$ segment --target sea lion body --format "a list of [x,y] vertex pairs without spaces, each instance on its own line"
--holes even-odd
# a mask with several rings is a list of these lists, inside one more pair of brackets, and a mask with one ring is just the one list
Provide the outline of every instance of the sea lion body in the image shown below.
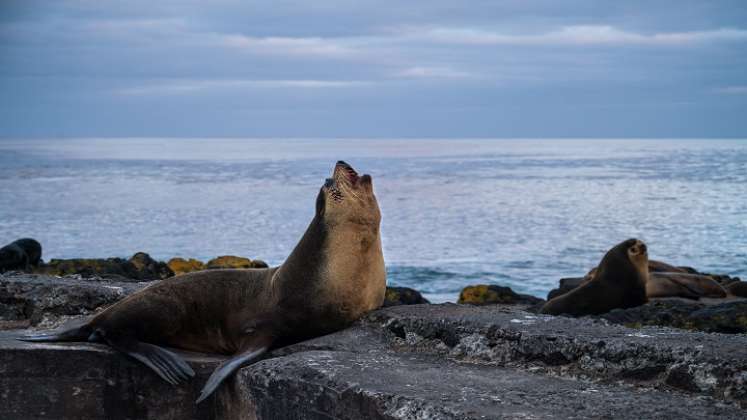
[[10,270],[20,269],[27,270],[32,266],[38,266],[41,260],[42,252],[41,244],[37,241],[31,238],[21,238],[1,248],[0,249],[0,272]]
[[657,272],[651,273],[646,285],[646,293],[648,298],[682,297],[690,299],[711,298],[723,298],[727,297],[727,290],[710,276],[677,272]]
[[109,307],[82,325],[58,333],[27,336],[26,341],[93,341],[104,342],[144,363],[170,383],[178,384],[195,374],[179,356],[162,347],[170,347],[194,351],[225,354],[234,356],[217,368],[204,387],[198,402],[210,395],[222,381],[240,367],[254,360],[268,349],[336,331],[349,325],[365,313],[382,306],[386,287],[386,276],[379,232],[380,214],[369,175],[360,176],[346,163],[338,162],[331,178],[327,179],[317,198],[316,213],[305,233],[282,266],[263,269],[232,269],[210,270],[184,274],[150,286]]
[[569,292],[549,300],[541,309],[541,313],[554,315],[565,314],[574,316],[593,315],[605,313],[616,308],[626,308],[639,306],[647,302],[646,291],[646,284],[648,277],[648,259],[646,245],[637,239],[629,239],[617,245],[607,252],[600,263],[592,278],[584,281],[576,288]]

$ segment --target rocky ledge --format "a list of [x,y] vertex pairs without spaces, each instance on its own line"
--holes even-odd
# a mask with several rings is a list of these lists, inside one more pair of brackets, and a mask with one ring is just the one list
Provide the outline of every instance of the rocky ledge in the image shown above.
[[[743,334],[717,334],[638,325],[632,328],[602,319],[539,316],[525,311],[523,305],[417,305],[388,307],[372,313],[344,331],[276,350],[263,360],[245,368],[202,405],[194,405],[198,391],[221,358],[182,353],[198,374],[189,384],[174,389],[146,368],[103,345],[79,343],[30,344],[14,340],[23,330],[0,331],[0,418],[25,419],[230,419],[247,418],[270,419],[384,419],[571,418],[745,418],[747,414],[747,337]],[[0,277],[0,299],[5,308],[25,307],[28,312],[13,312],[20,318],[30,313],[50,324],[67,317],[89,313],[148,283],[121,283],[28,275]],[[18,304],[8,301],[7,290],[14,291]]]

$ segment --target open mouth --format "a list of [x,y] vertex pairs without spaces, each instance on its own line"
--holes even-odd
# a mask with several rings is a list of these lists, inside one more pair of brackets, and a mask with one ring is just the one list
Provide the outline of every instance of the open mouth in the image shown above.
[[336,171],[339,169],[342,173],[351,184],[356,184],[359,178],[358,174],[350,165],[343,161],[338,161],[336,165]]

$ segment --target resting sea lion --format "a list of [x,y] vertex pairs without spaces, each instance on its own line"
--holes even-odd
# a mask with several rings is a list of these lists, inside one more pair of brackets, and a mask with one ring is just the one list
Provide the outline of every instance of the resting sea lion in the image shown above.
[[192,369],[177,355],[160,346],[166,346],[193,351],[234,355],[216,369],[206,383],[197,402],[204,400],[227,377],[271,348],[332,332],[345,327],[365,313],[382,305],[385,292],[385,269],[379,233],[380,215],[370,175],[359,176],[352,167],[340,160],[322,187],[316,201],[316,213],[305,233],[288,258],[281,266],[263,269],[224,269],[193,272],[160,282],[128,297],[101,312],[81,326],[60,332],[27,336],[26,341],[89,341],[104,342],[142,362],[168,382],[176,385],[194,375]]
[[678,272],[658,272],[656,273],[650,273],[649,278],[646,284],[646,293],[648,298],[679,297],[693,299],[697,300],[704,297],[713,298],[723,298],[727,297],[727,292],[724,287],[709,276],[705,275],[693,274]]
[[42,253],[41,243],[31,238],[21,238],[1,248],[0,249],[0,272],[10,270],[20,269],[27,270],[32,266],[38,266],[40,262]]
[[646,293],[646,282],[648,278],[648,262],[647,247],[642,241],[635,239],[629,239],[612,248],[603,258],[592,278],[571,291],[548,301],[541,309],[541,313],[556,315],[561,314],[567,314],[575,316],[602,314],[616,308],[626,308],[638,306],[647,302]]

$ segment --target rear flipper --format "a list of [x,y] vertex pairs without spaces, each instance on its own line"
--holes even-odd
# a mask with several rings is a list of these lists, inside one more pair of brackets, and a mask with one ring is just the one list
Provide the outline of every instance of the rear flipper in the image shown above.
[[106,339],[110,346],[134,358],[144,364],[151,369],[167,382],[173,385],[177,385],[188,380],[195,375],[191,367],[179,356],[174,353],[156,345],[140,342],[134,339],[122,338],[114,339],[108,338]]
[[69,341],[78,342],[93,341],[89,339],[94,331],[88,326],[88,319],[83,320],[78,320],[67,324],[60,329],[51,331],[40,332],[28,334],[18,338],[19,341],[38,342],[56,342]]
[[263,354],[269,349],[270,343],[262,343],[249,348],[232,358],[225,361],[211,374],[202,390],[200,395],[196,402],[198,404],[211,395],[220,384],[228,377],[241,367],[249,363]]

